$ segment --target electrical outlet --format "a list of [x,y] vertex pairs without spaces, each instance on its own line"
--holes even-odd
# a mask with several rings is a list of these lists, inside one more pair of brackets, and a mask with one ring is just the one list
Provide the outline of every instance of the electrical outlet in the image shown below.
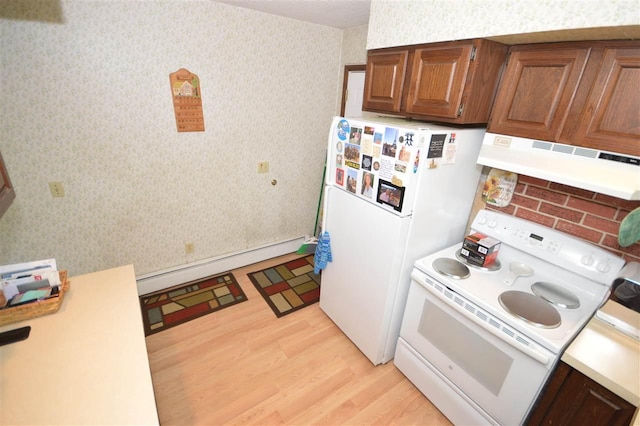
[[49,182],[49,186],[52,197],[64,197],[65,194],[63,184],[60,182]]
[[269,171],[269,162],[259,162],[258,165],[258,173],[268,173]]
[[185,244],[185,254],[191,254],[195,252],[195,246],[193,242],[190,242]]

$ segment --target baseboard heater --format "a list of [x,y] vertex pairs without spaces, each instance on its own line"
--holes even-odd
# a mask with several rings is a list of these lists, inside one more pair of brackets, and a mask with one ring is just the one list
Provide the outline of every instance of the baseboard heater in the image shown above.
[[220,256],[206,259],[147,274],[136,276],[138,294],[143,295],[158,291],[184,283],[220,273],[297,251],[305,240],[304,236]]

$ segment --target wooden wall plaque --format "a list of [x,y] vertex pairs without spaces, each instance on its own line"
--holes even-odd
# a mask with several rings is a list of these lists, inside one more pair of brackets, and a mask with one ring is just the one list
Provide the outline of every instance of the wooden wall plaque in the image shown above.
[[170,74],[170,81],[174,108],[177,128],[177,132],[185,132],[204,131],[204,118],[203,113],[200,82],[198,76],[181,67],[178,71]]

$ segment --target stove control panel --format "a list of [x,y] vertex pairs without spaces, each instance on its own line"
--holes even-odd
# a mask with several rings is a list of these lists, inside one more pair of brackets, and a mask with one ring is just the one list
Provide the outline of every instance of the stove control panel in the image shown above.
[[515,237],[523,241],[530,247],[537,247],[541,249],[546,250],[552,253],[558,253],[562,246],[562,242],[555,240],[547,239],[537,234],[533,233],[527,228],[518,227],[514,231]]
[[625,263],[624,259],[613,254],[595,245],[562,232],[530,221],[490,210],[480,210],[474,220],[471,227],[474,232],[481,232],[499,240],[504,244],[538,257],[546,261],[581,275],[594,281],[609,285],[615,280]]

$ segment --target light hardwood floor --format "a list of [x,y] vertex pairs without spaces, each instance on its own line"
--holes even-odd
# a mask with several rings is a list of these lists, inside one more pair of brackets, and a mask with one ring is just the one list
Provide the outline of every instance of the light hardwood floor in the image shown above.
[[392,362],[375,367],[370,362],[315,304],[278,320],[253,286],[246,274],[296,258],[300,255],[291,254],[232,271],[249,300],[146,338],[155,394],[161,425],[275,424],[300,425],[320,424],[329,425],[400,425],[448,425],[452,424],[396,369]]

